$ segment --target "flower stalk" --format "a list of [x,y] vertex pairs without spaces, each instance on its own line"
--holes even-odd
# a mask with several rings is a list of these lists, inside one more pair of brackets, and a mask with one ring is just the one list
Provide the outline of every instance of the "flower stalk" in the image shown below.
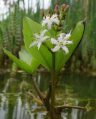
[[55,53],[53,53],[52,56],[52,63],[53,65],[51,75],[51,106],[50,110],[51,118],[54,119],[55,119],[55,107],[54,109],[55,105],[55,82],[56,78],[55,65]]

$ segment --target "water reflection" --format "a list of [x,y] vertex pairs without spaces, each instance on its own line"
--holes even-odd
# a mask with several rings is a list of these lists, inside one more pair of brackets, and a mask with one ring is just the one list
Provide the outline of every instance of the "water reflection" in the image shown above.
[[[65,75],[63,77],[63,75],[59,77],[61,81],[60,82],[59,84],[56,92],[57,102],[58,105],[66,105],[83,106],[87,108],[87,111],[85,111],[78,109],[66,109],[62,111],[61,116],[62,119],[96,119],[96,95],[95,90],[96,92],[96,85],[95,87],[96,81],[94,77],[89,77],[77,75],[71,75],[67,74]],[[10,80],[6,80],[5,85],[1,94],[0,95],[0,119],[47,119],[47,113],[41,105],[39,105],[35,102],[34,102],[32,98],[30,100],[27,94],[26,97],[24,93],[28,92],[26,91],[28,90],[32,90],[33,92],[31,93],[35,93],[34,92],[31,85],[30,87],[31,82],[30,77],[30,75],[28,80],[27,78],[27,85],[25,85],[24,84],[24,89],[26,89],[21,91],[25,91],[20,93],[21,89],[20,84],[21,83],[25,81],[23,78],[21,81],[17,80],[18,78],[14,81],[10,84]],[[42,74],[42,75],[39,74],[36,79],[36,80],[40,87],[42,91],[46,92],[48,84],[49,76],[49,75]],[[20,80],[21,79],[22,75],[21,78],[19,73],[19,75]],[[41,85],[42,83],[44,86],[44,87]],[[12,90],[14,92],[9,92]],[[11,88],[9,88],[10,86],[11,84]],[[28,87],[26,88],[25,86],[26,86]],[[14,87],[15,84],[15,89]],[[16,76],[18,77],[18,75]],[[11,107],[10,105],[11,103]]]
[[7,119],[8,109],[8,101],[5,95],[4,97],[4,94],[1,94],[0,97],[1,97],[0,110],[0,119]]

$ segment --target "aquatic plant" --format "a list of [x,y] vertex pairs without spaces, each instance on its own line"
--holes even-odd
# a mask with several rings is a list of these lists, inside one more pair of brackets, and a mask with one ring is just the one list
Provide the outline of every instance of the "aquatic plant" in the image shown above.
[[51,78],[49,84],[49,88],[47,94],[45,95],[41,92],[36,83],[32,78],[34,87],[38,94],[43,104],[46,108],[47,110],[50,114],[51,119],[58,119],[57,113],[58,111],[58,107],[56,107],[55,97],[55,93],[56,87],[58,83],[58,79],[57,75],[61,70],[63,66],[64,66],[71,56],[81,40],[83,35],[84,29],[84,21],[79,21],[76,25],[76,26],[72,31],[72,29],[67,33],[64,32],[64,26],[65,14],[69,7],[69,5],[64,4],[61,6],[55,6],[53,14],[51,13],[44,17],[40,24],[34,21],[27,17],[24,18],[23,23],[23,28],[24,42],[25,46],[23,47],[19,53],[19,55],[20,59],[19,59],[10,52],[8,50],[4,49],[5,54],[9,56],[20,68],[27,72],[31,74],[35,72],[39,66],[40,65],[41,65],[51,74]]

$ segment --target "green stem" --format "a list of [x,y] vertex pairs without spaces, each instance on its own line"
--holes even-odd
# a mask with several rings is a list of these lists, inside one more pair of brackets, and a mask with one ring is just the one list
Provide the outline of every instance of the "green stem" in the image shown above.
[[53,52],[52,57],[52,62],[53,68],[52,66],[52,70],[51,74],[52,72],[51,77],[51,102],[50,109],[51,119],[56,119],[55,116],[55,82],[56,78],[55,65],[55,54]]

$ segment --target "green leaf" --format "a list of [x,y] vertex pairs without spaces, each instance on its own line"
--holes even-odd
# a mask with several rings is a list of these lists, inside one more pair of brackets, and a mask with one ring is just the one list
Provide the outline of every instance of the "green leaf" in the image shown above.
[[84,30],[84,24],[81,20],[80,22],[78,22],[74,30],[73,31],[71,36],[70,39],[71,41],[72,39],[73,43],[74,44],[68,45],[69,53],[67,54],[64,53],[64,51],[60,51],[56,53],[56,62],[55,63],[56,67],[56,71],[59,71],[61,69],[71,56],[77,46],[82,38]]
[[[21,50],[19,54],[21,59],[18,59],[16,56],[13,55],[11,52],[9,52],[8,50],[4,49],[4,53],[12,60],[23,70],[29,73],[33,73],[37,68],[39,66],[38,62],[34,59],[31,58],[31,64],[30,65],[27,63],[29,59],[29,57],[27,53],[25,53],[26,51]],[[28,56],[28,59],[27,59],[27,56]],[[23,59],[21,60],[21,59]],[[26,55],[27,54],[27,55]],[[32,56],[31,56],[32,57]],[[26,58],[25,57],[26,57]]]
[[[40,33],[40,32],[42,28],[42,26],[38,23],[37,23],[26,17],[25,19],[24,17],[23,24],[23,29],[24,39],[25,45],[29,53],[36,59],[38,59],[38,62],[50,71],[51,71],[52,67],[52,54],[45,45],[42,45],[39,50],[37,50],[39,49],[35,46],[31,48],[29,48],[30,45],[34,39],[33,35],[35,34],[33,33]],[[61,50],[57,52],[55,58],[56,58],[55,61],[55,70],[58,71],[61,69],[71,56],[75,49],[79,43],[82,37],[84,30],[84,25],[82,21],[78,22],[75,28],[72,33],[71,37],[70,38],[73,42],[73,44],[69,45],[68,46],[69,52],[70,53],[66,54]],[[46,45],[50,48],[52,47],[50,43],[51,42],[46,42]],[[51,34],[49,33],[47,32],[47,34]]]
[[30,65],[31,65],[32,61],[32,57],[23,47],[20,52],[19,50],[19,58],[23,61]]
[[42,26],[38,23],[37,23],[30,19],[26,17],[25,19],[24,17],[23,24],[23,30],[24,40],[25,46],[28,51],[28,53],[29,51],[31,55],[32,53],[32,56],[38,60],[40,64],[42,64],[47,70],[51,70],[52,68],[52,54],[51,53],[46,46],[42,45],[38,51],[38,48],[34,46],[35,47],[29,48],[29,47],[32,42],[34,39],[33,37],[34,33],[40,33],[41,29]]
[[33,70],[34,72],[40,64],[31,54],[29,54],[25,48],[26,47],[22,47],[21,51],[19,52],[19,56],[21,60],[30,65]]

